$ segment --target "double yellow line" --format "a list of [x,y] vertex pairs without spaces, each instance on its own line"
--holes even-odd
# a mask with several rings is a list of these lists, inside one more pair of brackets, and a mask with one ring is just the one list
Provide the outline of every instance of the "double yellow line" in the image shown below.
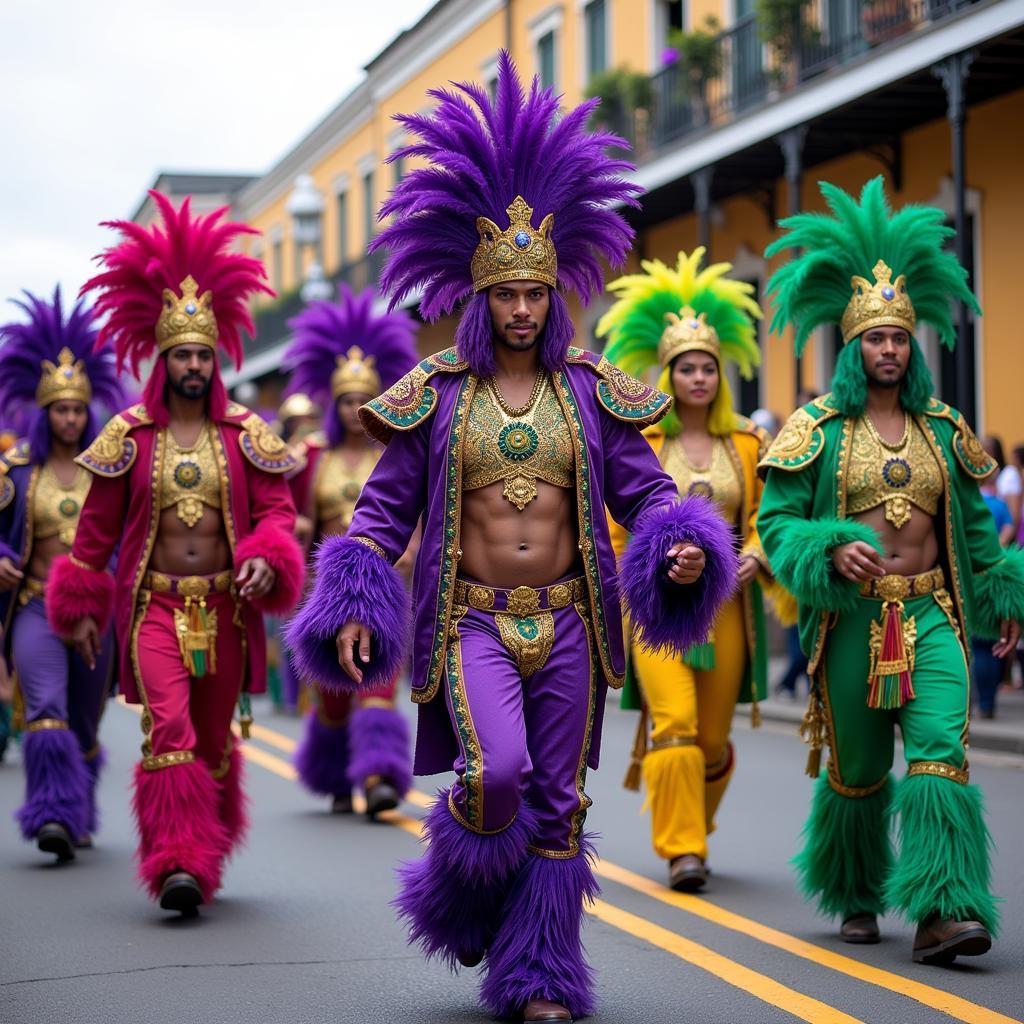
[[[1019,1024],[1023,1022],[944,991],[832,951],[747,918],[695,896],[678,893],[609,861],[599,860],[595,867],[597,875],[658,901],[818,965],[907,998],[968,1024]],[[731,985],[810,1024],[863,1024],[861,1020],[747,967],[683,936],[599,899],[588,910],[596,918],[713,975]],[[241,748],[249,761],[287,780],[297,779],[292,763],[253,744],[243,744]],[[292,738],[254,722],[251,737],[290,756],[298,745]],[[389,812],[380,818],[419,838],[423,823],[398,812]],[[413,789],[406,797],[408,802],[426,810],[434,798]]]

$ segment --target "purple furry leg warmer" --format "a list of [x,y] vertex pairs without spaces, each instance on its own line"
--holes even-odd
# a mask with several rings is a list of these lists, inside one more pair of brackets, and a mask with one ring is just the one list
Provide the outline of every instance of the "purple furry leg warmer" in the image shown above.
[[86,826],[86,833],[95,834],[99,828],[99,813],[96,793],[99,777],[106,762],[106,754],[104,749],[97,744],[95,755],[85,761],[86,770],[89,778],[89,788],[88,811]]
[[300,780],[304,786],[314,794],[329,796],[350,793],[350,785],[347,772],[349,761],[349,732],[347,724],[338,726],[324,724],[315,709],[307,715],[304,736],[295,754],[294,763]]
[[578,855],[569,859],[556,859],[531,854],[512,886],[505,903],[502,922],[489,951],[481,995],[488,1008],[498,1016],[516,1018],[530,998],[545,998],[565,1005],[575,1020],[595,1012],[594,972],[585,959],[580,935],[585,901],[593,900],[600,890],[592,869],[593,850],[585,838]]
[[378,775],[391,783],[403,798],[412,786],[412,771],[409,729],[404,717],[395,708],[377,707],[365,707],[354,710],[349,723],[349,740],[351,755],[347,775],[350,785],[363,787],[367,778]]
[[453,970],[457,970],[459,954],[482,953],[488,949],[499,926],[508,886],[527,856],[527,846],[536,828],[535,814],[524,804],[510,826],[497,834],[481,835],[459,825],[448,809],[448,790],[441,790],[425,821],[423,837],[430,844],[420,860],[402,863],[397,870],[400,891],[392,903],[409,929],[409,943],[418,943],[426,957],[438,957]]
[[54,821],[64,825],[72,837],[82,836],[87,830],[90,807],[90,779],[75,735],[68,729],[45,729],[26,733],[23,748],[26,782],[26,801],[14,814],[26,839],[32,839],[44,824]]

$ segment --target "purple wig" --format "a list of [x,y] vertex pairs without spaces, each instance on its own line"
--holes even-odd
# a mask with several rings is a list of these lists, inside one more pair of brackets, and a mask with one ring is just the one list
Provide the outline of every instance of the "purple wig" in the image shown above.
[[340,444],[344,434],[331,388],[331,377],[337,365],[337,357],[345,355],[352,346],[356,346],[373,359],[384,390],[415,366],[419,359],[415,344],[416,323],[405,310],[376,314],[373,308],[376,295],[372,288],[355,295],[346,283],[339,286],[338,302],[314,301],[288,323],[294,338],[284,354],[283,366],[291,375],[286,393],[303,392],[325,410],[325,432],[332,447]]
[[93,398],[81,444],[84,449],[94,438],[102,419],[100,406],[112,413],[125,405],[125,396],[118,378],[113,353],[107,346],[96,351],[97,328],[94,311],[77,300],[65,319],[59,284],[50,303],[25,291],[25,301],[13,300],[28,316],[27,322],[13,322],[0,326],[0,407],[15,415],[30,445],[30,456],[35,464],[42,464],[48,457],[50,449],[50,428],[47,408],[40,408],[36,403],[36,392],[42,373],[42,360],[48,360],[56,364],[61,350],[68,347],[76,361],[81,360],[90,382]]
[[634,165],[608,156],[608,147],[629,148],[624,140],[605,132],[589,132],[586,123],[598,101],[594,98],[560,117],[558,96],[534,79],[526,95],[511,57],[503,50],[499,56],[497,92],[493,103],[483,86],[453,82],[454,90],[430,90],[438,108],[430,115],[400,115],[396,118],[417,141],[396,151],[390,159],[425,158],[430,165],[409,172],[382,206],[378,217],[393,219],[369,246],[389,252],[381,284],[390,295],[392,308],[414,292],[421,291],[420,313],[429,322],[449,313],[471,296],[455,336],[458,352],[476,374],[487,375],[493,368],[493,333],[485,291],[475,295],[470,262],[480,240],[475,219],[484,215],[500,226],[508,223],[507,206],[520,194],[533,209],[538,224],[549,214],[554,214],[552,237],[557,253],[559,290],[551,289],[551,309],[542,342],[542,360],[550,369],[559,365],[572,338],[572,324],[561,290],[575,289],[584,303],[603,288],[602,259],[615,267],[622,266],[634,233],[614,205],[637,205],[638,188],[623,177]]

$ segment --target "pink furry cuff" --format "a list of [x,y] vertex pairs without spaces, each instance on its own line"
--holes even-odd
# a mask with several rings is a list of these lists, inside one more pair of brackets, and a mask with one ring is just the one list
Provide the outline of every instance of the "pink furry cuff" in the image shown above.
[[262,612],[273,614],[283,614],[292,610],[297,604],[302,592],[305,565],[302,551],[294,536],[270,525],[260,524],[252,533],[240,540],[235,549],[236,572],[247,559],[264,558],[277,575],[274,586],[266,596],[252,601],[253,606]]
[[112,616],[114,599],[114,579],[107,571],[98,571],[76,565],[69,556],[60,556],[51,566],[46,586],[45,602],[48,620],[54,631],[62,637],[69,637],[79,622],[88,615],[97,622],[101,634],[107,630]]

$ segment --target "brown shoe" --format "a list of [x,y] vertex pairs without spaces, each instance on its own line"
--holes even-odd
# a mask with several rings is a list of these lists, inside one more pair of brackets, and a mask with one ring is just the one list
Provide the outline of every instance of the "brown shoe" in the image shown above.
[[366,815],[371,819],[375,819],[378,814],[397,808],[399,801],[399,794],[391,783],[377,775],[366,780],[365,786],[366,806]]
[[530,1000],[526,1005],[523,1012],[523,1022],[564,1021],[572,1022],[572,1017],[567,1008],[560,1004],[553,1001],[538,998]]
[[701,858],[693,854],[686,854],[669,861],[669,885],[674,891],[689,892],[694,892],[703,888],[707,880],[707,873],[704,863]]
[[186,917],[194,917],[198,915],[198,908],[202,901],[202,896],[197,879],[189,873],[181,870],[170,873],[164,880],[159,897],[159,904],[162,909],[176,911]]
[[58,822],[49,822],[42,825],[36,834],[37,847],[40,851],[55,854],[57,859],[57,863],[65,863],[75,859],[74,845],[69,832],[65,826]]
[[353,811],[353,801],[351,791],[344,793],[337,793],[333,795],[331,809],[331,814],[351,814]]
[[843,941],[853,944],[874,944],[880,942],[880,932],[876,915],[869,913],[859,913],[850,915],[843,920],[840,930],[840,937]]
[[914,962],[936,965],[951,965],[957,956],[977,956],[988,952],[991,947],[991,935],[981,922],[971,920],[959,921],[950,918],[942,919],[933,914],[918,926],[914,941],[912,957]]

